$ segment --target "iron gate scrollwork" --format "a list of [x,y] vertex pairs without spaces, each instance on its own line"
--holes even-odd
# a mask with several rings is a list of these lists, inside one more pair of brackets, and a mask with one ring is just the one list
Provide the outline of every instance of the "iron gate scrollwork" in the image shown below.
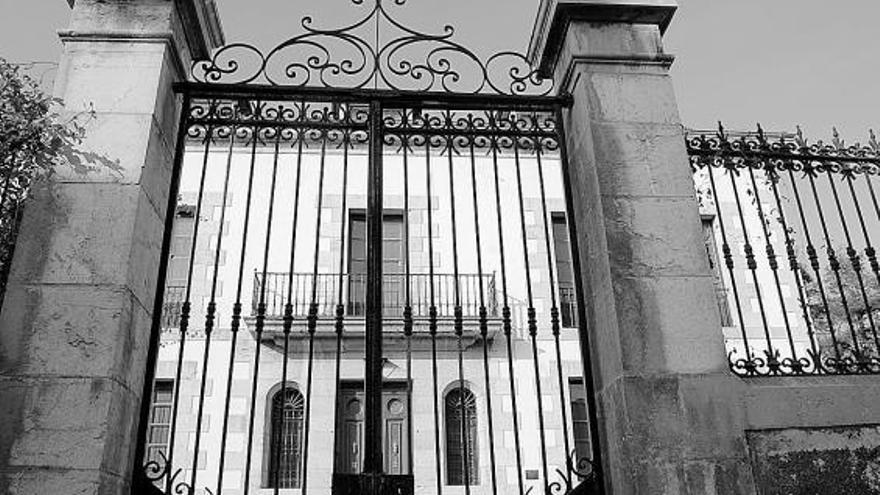
[[168,216],[148,371],[137,456],[146,464],[136,472],[136,493],[244,493],[293,489],[336,493],[442,493],[456,487],[467,493],[601,493],[598,424],[588,357],[571,352],[587,336],[578,274],[569,268],[577,228],[564,220],[571,196],[564,182],[566,163],[561,115],[571,99],[551,94],[552,82],[540,79],[522,56],[509,51],[483,59],[454,41],[451,26],[438,35],[421,34],[399,23],[391,13],[406,1],[353,1],[366,15],[344,29],[322,30],[303,19],[304,32],[265,54],[245,44],[231,44],[193,66],[193,82],[177,85],[184,107]]

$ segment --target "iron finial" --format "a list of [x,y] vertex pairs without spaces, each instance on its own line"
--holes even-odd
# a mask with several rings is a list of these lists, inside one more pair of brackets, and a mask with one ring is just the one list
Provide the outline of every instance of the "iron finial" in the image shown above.
[[726,136],[724,127],[722,122],[719,119],[718,124],[718,137],[723,140],[726,140]]
[[802,148],[804,148],[808,147],[807,144],[806,140],[804,136],[804,133],[800,125],[796,125],[796,141],[798,145]]
[[757,127],[757,136],[759,141],[762,145],[766,143],[766,140],[764,131],[759,121],[756,125]]
[[837,148],[842,150],[845,146],[845,142],[840,137],[840,135],[836,126],[832,126],[832,137],[833,135],[832,144]]

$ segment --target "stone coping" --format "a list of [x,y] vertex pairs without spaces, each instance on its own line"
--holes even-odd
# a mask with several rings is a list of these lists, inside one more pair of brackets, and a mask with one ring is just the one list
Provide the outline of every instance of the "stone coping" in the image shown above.
[[543,77],[551,76],[569,25],[572,21],[643,24],[655,24],[659,26],[661,33],[665,33],[677,9],[677,0],[542,0],[533,30],[527,54],[529,59]]

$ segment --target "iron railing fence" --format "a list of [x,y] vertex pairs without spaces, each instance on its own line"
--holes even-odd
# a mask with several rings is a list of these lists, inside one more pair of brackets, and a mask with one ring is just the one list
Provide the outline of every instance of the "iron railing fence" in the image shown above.
[[[364,317],[365,313],[367,274],[295,273],[268,272],[266,276],[265,295],[265,317],[270,318],[283,318],[288,301],[292,305],[294,318],[309,316],[313,287],[316,295],[318,317],[331,318],[336,316],[340,283],[345,305],[345,317]],[[403,317],[408,302],[414,318],[429,318],[431,303],[431,283],[433,285],[438,316],[452,318],[455,314],[455,298],[456,276],[452,274],[434,274],[433,278],[428,274],[383,274],[383,315],[388,318]],[[494,274],[459,274],[457,278],[462,312],[463,317],[479,317],[481,302],[481,277],[489,317],[500,317]],[[254,272],[252,315],[258,315],[263,276],[262,272]],[[409,301],[407,301],[407,288],[409,292]]]
[[880,231],[880,210],[875,189],[880,167],[880,144],[872,133],[867,145],[847,145],[834,130],[833,141],[809,143],[799,128],[797,133],[768,135],[759,127],[756,132],[731,134],[722,127],[712,133],[689,131],[687,143],[698,198],[704,219],[711,218],[714,241],[722,259],[714,267],[722,316],[732,327],[724,329],[731,370],[742,376],[853,374],[880,374],[880,268],[874,246]]

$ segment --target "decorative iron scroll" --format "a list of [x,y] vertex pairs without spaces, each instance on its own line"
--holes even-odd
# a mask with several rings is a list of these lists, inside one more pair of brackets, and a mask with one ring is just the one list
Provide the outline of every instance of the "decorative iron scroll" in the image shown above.
[[872,131],[867,144],[846,145],[835,129],[831,143],[807,141],[799,127],[795,134],[777,134],[772,138],[759,127],[755,133],[728,133],[722,126],[713,134],[690,132],[686,140],[701,210],[712,218],[712,234],[707,236],[707,252],[720,248],[719,260],[715,260],[716,289],[721,286],[719,305],[732,309],[736,337],[727,334],[730,368],[742,376],[829,374],[880,374],[880,267],[875,248],[880,226],[880,209],[874,183],[880,172],[880,143]]
[[[366,88],[405,91],[437,91],[457,93],[519,95],[549,95],[553,89],[552,81],[541,78],[523,54],[511,51],[498,52],[484,59],[453,39],[456,30],[447,24],[440,35],[418,32],[395,19],[387,5],[404,6],[407,0],[374,0],[373,6],[360,20],[339,29],[321,29],[314,26],[311,16],[302,17],[301,24],[305,32],[288,39],[266,53],[247,43],[233,43],[217,49],[210,60],[195,61],[191,74],[197,82],[234,84],[261,83],[275,86],[361,89]],[[390,28],[394,33],[383,38],[383,28]],[[367,0],[351,0],[354,5],[363,5]]]

